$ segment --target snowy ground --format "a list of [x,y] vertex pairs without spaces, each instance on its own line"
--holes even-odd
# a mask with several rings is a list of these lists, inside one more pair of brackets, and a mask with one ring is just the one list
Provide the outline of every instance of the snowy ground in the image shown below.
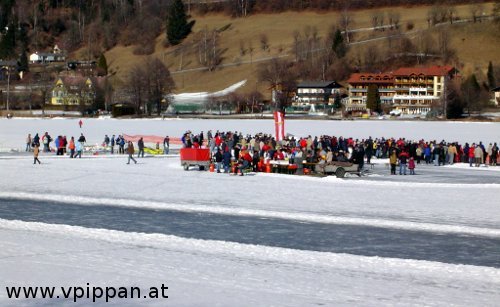
[[[167,284],[169,299],[113,299],[110,303],[122,306],[143,304],[185,306],[215,305],[234,306],[278,305],[283,306],[342,305],[465,305],[496,306],[500,300],[500,209],[498,203],[500,188],[500,172],[494,167],[471,168],[460,164],[443,167],[418,165],[416,176],[389,176],[386,161],[377,161],[371,175],[363,178],[323,178],[260,173],[242,177],[214,173],[182,170],[177,156],[142,158],[137,165],[126,165],[126,156],[86,156],[77,160],[41,154],[42,165],[33,165],[31,156],[5,152],[0,158],[0,305],[51,305],[73,302],[63,299],[12,300],[7,297],[5,286],[75,286],[79,287],[134,286],[146,289]],[[96,121],[84,122],[85,134],[99,142],[104,131],[134,134],[176,134],[186,130],[230,129],[247,132],[272,130],[259,121],[243,122],[244,130],[225,121]],[[77,120],[24,120],[0,121],[0,138],[7,148],[16,148],[16,142],[35,127],[43,131],[78,131]],[[330,124],[345,135],[366,131],[365,122],[349,122],[349,127],[339,128],[344,124],[310,121],[289,125],[316,134]],[[446,132],[459,139],[461,130],[479,129],[463,139],[498,140],[498,129],[482,129],[463,123]],[[376,121],[371,132],[374,136],[385,131],[386,127]],[[389,123],[397,131],[412,123]],[[76,301],[78,305],[85,305],[91,301],[83,298]],[[433,139],[449,138],[445,135],[434,134]],[[435,131],[452,124],[443,123]]]
[[[79,128],[78,123],[79,119],[66,119],[62,118],[48,119],[31,119],[16,118],[8,120],[0,118],[0,152],[15,150],[24,150],[27,133],[43,135],[46,131],[53,137],[59,135],[73,136],[77,139],[83,132],[89,144],[102,144],[105,134],[112,135],[124,134],[135,135],[141,134],[162,136],[166,135],[180,137],[185,131],[190,130],[195,133],[220,130],[221,131],[237,131],[245,134],[262,132],[274,135],[274,125],[272,120],[224,120],[180,119],[125,120],[107,119],[83,119],[83,128]],[[301,120],[288,120],[285,124],[285,132],[297,136],[320,135],[324,134],[356,138],[379,137],[404,137],[415,140],[442,140],[464,142],[481,142],[485,143],[500,142],[500,123],[486,122],[442,122],[377,120],[355,121]]]

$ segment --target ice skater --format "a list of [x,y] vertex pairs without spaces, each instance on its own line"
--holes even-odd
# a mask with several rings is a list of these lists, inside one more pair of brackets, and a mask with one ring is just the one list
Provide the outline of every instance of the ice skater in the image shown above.
[[83,122],[80,118],[79,123],[80,130],[82,128]]

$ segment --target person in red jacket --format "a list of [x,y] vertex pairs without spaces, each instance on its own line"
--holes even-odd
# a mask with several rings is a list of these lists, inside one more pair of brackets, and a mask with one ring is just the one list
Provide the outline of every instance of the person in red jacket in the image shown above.
[[240,176],[242,176],[244,175],[243,170],[249,167],[252,162],[253,158],[252,157],[246,149],[241,151],[240,154],[239,164],[238,168],[240,172]]
[[406,175],[407,161],[409,156],[407,152],[403,150],[400,154],[399,157],[400,168],[399,169],[399,175]]
[[413,157],[411,157],[408,164],[408,167],[410,171],[410,175],[415,175],[415,162]]
[[469,147],[468,155],[470,167],[472,167],[472,165],[474,161],[474,155],[475,147],[475,143],[470,146],[472,147]]
[[283,151],[282,153],[281,149],[278,149],[275,153],[273,159],[276,160],[282,160],[286,159],[284,157]]

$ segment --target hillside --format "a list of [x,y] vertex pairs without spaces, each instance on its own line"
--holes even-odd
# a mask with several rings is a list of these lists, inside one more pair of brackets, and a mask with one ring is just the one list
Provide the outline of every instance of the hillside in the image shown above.
[[[176,92],[216,91],[244,79],[249,80],[241,92],[248,92],[258,89],[267,96],[268,85],[257,82],[257,67],[259,63],[271,57],[281,56],[294,61],[293,46],[295,32],[305,33],[307,27],[316,28],[320,40],[324,39],[331,27],[339,24],[340,13],[334,12],[325,13],[303,12],[287,12],[278,14],[260,14],[242,18],[233,18],[220,14],[200,16],[193,16],[196,22],[193,32],[180,46],[165,48],[165,35],[161,34],[156,38],[155,51],[153,55],[164,61],[172,73],[177,86]],[[500,46],[498,32],[491,21],[484,21],[480,23],[467,22],[450,24],[446,23],[437,27],[428,28],[427,19],[431,6],[389,8],[385,12],[395,13],[400,16],[400,31],[417,45],[422,33],[428,32],[435,37],[438,30],[443,29],[449,34],[451,47],[455,50],[457,58],[456,65],[462,69],[469,71],[479,70],[485,71],[489,61],[500,63],[500,55],[497,51]],[[210,72],[203,70],[197,59],[198,54],[193,44],[196,37],[202,34],[205,29],[209,31],[216,29],[220,30],[217,40],[222,54],[222,65],[227,67],[219,67]],[[111,70],[116,71],[115,83],[126,77],[131,67],[145,57],[132,54],[136,46],[116,46],[105,53]],[[367,49],[378,48],[381,55],[385,53],[386,36],[390,31],[379,31],[367,30],[356,33],[354,37],[355,42],[376,38],[382,38],[371,42],[352,45],[348,54],[349,62],[354,63]],[[350,11],[352,22],[351,29],[372,28],[372,17],[382,9]],[[472,5],[454,6],[456,19],[470,19]],[[260,41],[263,34],[267,36],[269,50],[262,50]],[[489,15],[494,3],[486,3],[483,10]],[[246,53],[242,55],[241,46],[246,49]],[[248,50],[250,45],[253,49],[252,55]],[[410,30],[409,24],[414,25]]]

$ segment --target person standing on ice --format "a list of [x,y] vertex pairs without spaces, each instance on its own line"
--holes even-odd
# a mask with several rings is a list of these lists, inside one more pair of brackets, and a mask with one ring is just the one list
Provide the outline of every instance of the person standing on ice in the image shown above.
[[28,134],[27,138],[26,139],[26,147],[25,151],[27,152],[31,150],[31,146],[32,142],[31,134]]
[[110,140],[111,154],[114,154],[115,138],[115,134],[114,136],[113,134]]
[[141,137],[138,142],[138,157],[137,155],[138,159],[140,157],[144,158],[144,142],[142,137]]
[[75,144],[74,137],[71,137],[70,141],[69,142],[70,158],[74,158],[75,154],[75,150],[76,146]]
[[39,152],[39,144],[35,144],[34,151],[34,163],[32,164],[36,164],[37,161],[40,165],[41,163],[39,159],[38,160]]
[[475,166],[477,167],[481,166],[479,165],[483,162],[484,152],[480,145],[476,146],[474,150]]
[[81,135],[78,140],[78,142],[82,143],[82,147],[86,141],[86,139],[84,135],[83,134],[82,132]]
[[391,175],[396,175],[396,166],[398,158],[397,155],[397,150],[392,144],[391,147],[389,150],[389,159],[391,170]]
[[81,119],[79,121],[79,127],[82,128],[83,123]]
[[410,157],[410,159],[408,163],[408,167],[410,171],[410,175],[415,175],[415,161],[413,157]]
[[128,156],[128,160],[127,164],[130,164],[130,160],[133,160],[136,165],[137,163],[137,162],[133,157],[134,152],[135,152],[133,143],[130,141],[129,140],[127,150]]
[[44,147],[43,151],[45,152],[49,152],[50,150],[50,143],[52,140],[52,139],[48,133],[49,132],[45,132],[45,133],[42,138],[42,140]]
[[169,153],[169,145],[170,139],[168,135],[164,138],[163,142],[164,152],[165,155],[168,155]]
[[76,142],[75,145],[76,155],[73,157],[76,158],[76,157],[81,158],[82,154],[83,147],[82,143],[78,142]]

